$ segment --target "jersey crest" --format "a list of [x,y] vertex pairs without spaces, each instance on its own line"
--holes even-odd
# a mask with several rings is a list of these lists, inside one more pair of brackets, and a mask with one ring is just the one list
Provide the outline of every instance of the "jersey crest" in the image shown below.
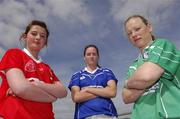
[[24,69],[25,67],[25,71],[29,72],[33,72],[36,71],[36,67],[34,62],[31,60],[29,60],[25,65]]

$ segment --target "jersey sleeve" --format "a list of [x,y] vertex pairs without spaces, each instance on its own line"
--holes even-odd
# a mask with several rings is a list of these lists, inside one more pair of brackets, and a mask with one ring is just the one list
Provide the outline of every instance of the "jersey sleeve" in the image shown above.
[[107,78],[108,82],[110,80],[114,80],[117,84],[118,81],[113,72],[109,69],[105,69],[104,71],[105,71]]
[[18,49],[11,49],[7,51],[3,57],[0,64],[0,70],[4,70],[10,68],[17,68],[22,69],[22,58],[21,54],[22,54],[20,50]]
[[69,89],[70,91],[71,89],[71,87],[74,86],[79,86],[80,84],[80,73],[78,72],[79,73],[75,73],[72,77],[68,87]]
[[150,47],[152,50],[148,56],[147,62],[148,61],[149,61],[157,64],[167,71],[168,72],[169,72],[173,75],[175,75],[179,67],[180,63],[180,54],[178,50],[176,48],[171,42],[164,40],[158,40]]
[[0,102],[3,100],[6,95],[6,91],[7,91],[9,87],[7,82],[6,77],[4,73],[0,71],[0,81],[1,79],[0,83],[1,81],[0,88]]
[[51,74],[54,82],[55,81],[60,81],[56,75],[55,74],[53,70],[51,68]]

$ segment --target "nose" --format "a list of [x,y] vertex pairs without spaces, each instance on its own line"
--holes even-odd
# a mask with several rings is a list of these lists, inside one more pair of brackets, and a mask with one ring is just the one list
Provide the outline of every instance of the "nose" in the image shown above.
[[37,34],[35,38],[38,40],[41,38],[40,34]]
[[132,33],[130,38],[135,39],[139,36],[138,35],[136,31],[132,32]]
[[135,37],[137,35],[136,31],[132,31],[132,35],[131,33],[132,37]]

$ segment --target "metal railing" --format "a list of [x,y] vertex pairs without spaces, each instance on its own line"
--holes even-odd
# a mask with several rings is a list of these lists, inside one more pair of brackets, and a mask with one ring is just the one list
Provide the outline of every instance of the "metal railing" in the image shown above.
[[131,112],[124,112],[126,113],[122,113],[118,115],[118,119],[130,119]]

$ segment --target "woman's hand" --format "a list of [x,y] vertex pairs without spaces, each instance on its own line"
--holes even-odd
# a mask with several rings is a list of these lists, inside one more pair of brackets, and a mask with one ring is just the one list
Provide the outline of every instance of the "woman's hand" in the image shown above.
[[[6,96],[16,96],[10,87],[6,92]],[[1,116],[0,118],[1,119]]]
[[[41,81],[37,78],[27,78],[28,81],[32,84],[36,85],[37,86],[45,82]],[[16,96],[14,92],[13,92],[11,88],[9,88],[6,92],[6,96]],[[0,117],[0,119],[1,119],[1,118]]]
[[38,87],[40,85],[44,84],[44,82],[39,80],[38,78],[28,78],[28,81],[32,84]]

